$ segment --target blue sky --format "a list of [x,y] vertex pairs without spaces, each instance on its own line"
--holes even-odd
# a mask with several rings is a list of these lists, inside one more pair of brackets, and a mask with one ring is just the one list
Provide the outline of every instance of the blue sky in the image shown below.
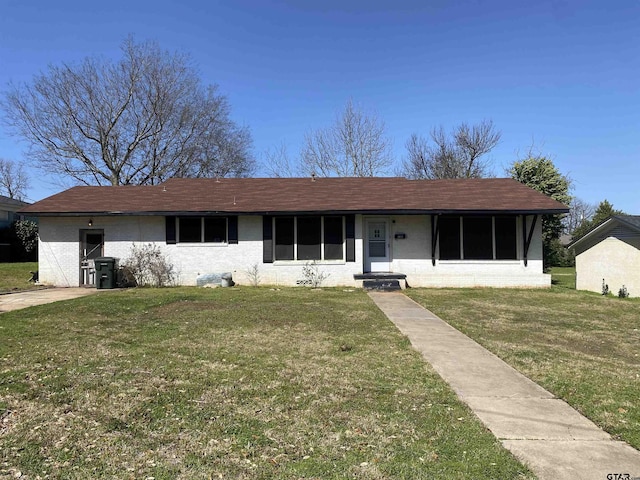
[[[138,40],[156,39],[164,49],[191,53],[205,83],[216,83],[229,99],[234,120],[250,127],[254,140],[254,155],[259,159],[264,151],[284,143],[295,155],[306,131],[327,126],[350,98],[384,120],[398,161],[404,156],[404,143],[413,132],[427,136],[432,127],[442,125],[448,129],[462,122],[473,123],[490,118],[502,133],[502,142],[491,154],[495,175],[504,176],[504,170],[533,143],[540,152],[552,158],[559,169],[573,179],[575,195],[594,204],[605,198],[628,213],[640,214],[640,39],[640,1],[436,1],[220,1],[116,0],[108,2],[0,0],[0,89],[10,81],[28,81],[51,64],[73,62],[92,55],[118,57],[121,41],[131,33]],[[0,129],[0,157],[23,161],[23,145]],[[38,200],[61,189],[34,172],[30,200]]]

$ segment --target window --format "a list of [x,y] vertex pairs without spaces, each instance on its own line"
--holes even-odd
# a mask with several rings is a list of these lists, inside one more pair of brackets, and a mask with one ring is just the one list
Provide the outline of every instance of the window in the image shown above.
[[457,260],[461,259],[470,260],[517,260],[517,229],[515,216],[468,216],[464,217],[454,216],[441,216],[439,220],[439,247],[441,260]]
[[294,260],[294,217],[275,217],[275,260]]
[[204,217],[204,242],[213,243],[225,243],[227,239],[227,219],[222,217]]
[[297,217],[297,260],[321,260],[321,217]]
[[227,217],[178,217],[178,243],[227,243]]
[[299,216],[297,217],[275,217],[273,225],[275,230],[274,235],[275,244],[274,251],[274,260],[299,260],[303,261],[318,260],[344,260],[344,222],[342,216]]
[[343,241],[343,217],[339,216],[335,216],[331,217],[324,217],[324,260],[341,260],[344,258]]
[[198,243],[202,242],[201,227],[202,219],[198,217],[179,217],[179,243]]

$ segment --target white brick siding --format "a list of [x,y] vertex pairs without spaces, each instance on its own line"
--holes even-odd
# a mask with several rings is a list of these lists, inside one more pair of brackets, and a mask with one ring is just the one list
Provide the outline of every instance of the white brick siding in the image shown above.
[[[103,230],[105,242],[104,255],[123,259],[128,256],[133,244],[153,243],[162,249],[176,269],[180,284],[195,285],[197,276],[207,273],[232,272],[234,280],[241,284],[248,284],[247,270],[257,263],[262,285],[295,285],[297,281],[303,279],[302,268],[306,262],[298,261],[263,263],[262,216],[240,216],[238,220],[238,244],[183,244],[167,245],[165,239],[165,218],[160,216],[94,216],[89,228],[89,217],[40,217],[39,222],[40,241],[39,250],[39,270],[41,282],[59,286],[77,286],[80,282],[80,230],[87,229]],[[431,249],[430,217],[425,215],[390,217],[391,271],[406,274],[409,286],[495,286],[549,286],[551,277],[542,273],[541,225],[537,223],[529,253],[528,267],[524,266],[523,260],[503,261],[438,261],[432,266]],[[363,215],[355,215],[355,262],[334,261],[318,262],[320,270],[328,275],[323,286],[358,286],[352,275],[363,272]],[[394,233],[406,233],[406,239],[394,239]],[[522,258],[520,238],[518,257]]]

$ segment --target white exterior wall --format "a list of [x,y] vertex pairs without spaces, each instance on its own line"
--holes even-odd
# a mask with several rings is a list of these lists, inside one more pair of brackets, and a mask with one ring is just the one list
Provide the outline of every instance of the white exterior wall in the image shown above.
[[[39,217],[39,278],[41,283],[67,287],[80,285],[80,230],[104,230],[104,255],[122,259],[128,256],[133,244],[155,243],[165,249],[165,230],[164,217],[146,217],[125,216],[121,217]],[[93,226],[88,226],[90,218]]]
[[[165,218],[161,216],[95,217],[40,217],[39,225],[39,280],[44,284],[67,287],[80,286],[80,230],[104,230],[104,256],[115,257],[122,260],[129,256],[132,245],[157,244],[175,267],[179,283],[183,285],[196,285],[196,278],[201,274],[232,272],[234,281],[248,285],[247,271],[253,264],[258,264],[261,283],[268,285],[295,285],[298,280],[303,280],[302,269],[306,261],[279,261],[269,264],[263,264],[262,229],[262,216],[241,216],[238,220],[239,244],[165,244]],[[356,215],[356,262],[335,261],[317,262],[319,271],[328,275],[322,286],[348,285],[355,286],[354,274],[362,272],[362,242],[361,219]],[[87,226],[91,218],[92,226]]]
[[[226,245],[218,245],[204,244],[200,245],[184,244],[166,245],[167,252],[180,274],[181,283],[187,285],[195,285],[197,276],[201,274],[231,272],[236,283],[249,284],[247,270],[257,263],[261,284],[267,285],[296,285],[296,281],[303,280],[302,269],[307,261],[274,261],[274,263],[263,263],[263,245],[262,241],[263,223],[261,216],[239,216],[238,221],[238,244]],[[316,261],[319,271],[328,275],[321,285],[325,286],[348,285],[355,286],[353,275],[361,272],[362,258],[362,248],[360,223],[356,216],[356,262],[334,261]]]
[[[123,259],[128,256],[133,244],[153,243],[160,246],[176,269],[179,284],[195,286],[197,277],[202,274],[232,272],[234,281],[248,285],[247,269],[257,263],[261,282],[265,285],[294,285],[303,278],[302,269],[306,261],[276,261],[270,264],[263,264],[262,216],[241,216],[238,220],[238,244],[223,245],[201,244],[183,244],[167,245],[165,241],[165,219],[161,216],[111,216],[107,217],[92,217],[92,227],[88,227],[89,217],[40,217],[39,276],[42,283],[60,286],[78,286],[80,282],[80,230],[91,228],[104,231],[105,246],[104,255]],[[541,287],[550,285],[550,276],[542,273],[542,256],[541,222],[537,222],[529,252],[528,267],[524,266],[524,260],[504,261],[438,261],[432,266],[430,219],[428,215],[402,216],[386,216],[390,221],[390,267],[393,272],[406,274],[408,286],[457,287],[483,286],[504,287]],[[335,261],[317,262],[320,271],[329,275],[322,286],[359,286],[362,282],[356,282],[352,275],[364,272],[363,232],[364,216],[355,215],[355,262]],[[518,257],[522,258],[522,240],[519,233]],[[395,233],[405,233],[406,239],[394,239]]]
[[610,292],[615,296],[623,285],[627,288],[630,297],[640,297],[640,250],[633,246],[614,237],[609,237],[576,256],[576,290],[586,290],[601,293],[603,280],[608,284]]

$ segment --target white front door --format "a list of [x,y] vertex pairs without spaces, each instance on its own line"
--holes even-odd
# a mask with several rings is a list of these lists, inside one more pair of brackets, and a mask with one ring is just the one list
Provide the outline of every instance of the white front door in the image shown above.
[[370,272],[390,272],[389,240],[389,224],[388,220],[382,219],[367,219],[367,233],[365,263],[365,271]]

